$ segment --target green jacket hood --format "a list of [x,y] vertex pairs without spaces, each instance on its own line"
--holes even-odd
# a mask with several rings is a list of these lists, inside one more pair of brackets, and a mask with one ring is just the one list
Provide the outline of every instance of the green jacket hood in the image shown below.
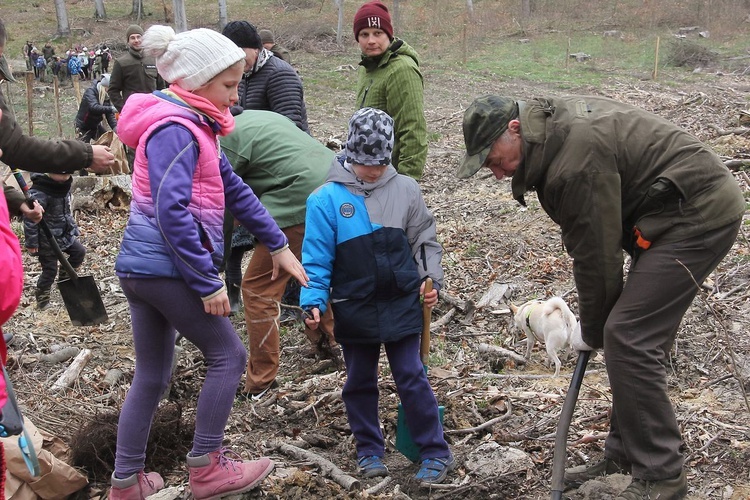
[[404,41],[398,38],[395,38],[384,53],[379,56],[361,56],[360,65],[365,67],[368,71],[387,65],[392,58],[400,56],[408,57],[414,60],[417,66],[419,66],[419,56],[415,49]]

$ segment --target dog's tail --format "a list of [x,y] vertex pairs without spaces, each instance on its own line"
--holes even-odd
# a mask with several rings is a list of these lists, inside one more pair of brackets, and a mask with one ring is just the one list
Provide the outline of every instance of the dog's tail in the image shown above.
[[559,297],[554,297],[545,302],[543,313],[545,316],[553,313],[558,309],[566,325],[569,338],[571,336],[576,326],[577,321],[570,309],[563,299]]

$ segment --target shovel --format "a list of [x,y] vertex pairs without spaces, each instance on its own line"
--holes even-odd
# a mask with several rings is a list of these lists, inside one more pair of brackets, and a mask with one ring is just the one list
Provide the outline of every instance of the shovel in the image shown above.
[[[419,448],[413,440],[407,425],[404,411],[401,402],[398,405],[398,414],[396,440],[395,447],[400,452],[407,458],[413,462],[418,462],[420,457]],[[429,355],[431,311],[429,307],[423,306],[423,327],[420,344],[420,357],[426,374],[428,370],[427,363]],[[429,293],[433,288],[433,281],[430,277],[425,280],[425,294]],[[444,419],[444,406],[438,406],[440,423],[442,424]]]
[[[58,281],[59,289],[70,318],[73,325],[78,326],[98,325],[109,320],[98,288],[92,276],[79,276],[64,255],[45,220],[43,219],[38,223],[62,266],[66,270],[69,278]],[[25,195],[29,206],[33,207],[34,200],[28,193],[29,188],[20,171],[14,169],[13,173],[15,178]]]
[[551,479],[552,490],[551,495],[551,500],[562,500],[562,495],[564,488],[564,478],[565,464],[567,452],[567,438],[570,424],[591,351],[580,351],[578,357],[575,370],[571,379],[570,386],[564,401],[563,406],[557,428],[553,456],[553,463]]

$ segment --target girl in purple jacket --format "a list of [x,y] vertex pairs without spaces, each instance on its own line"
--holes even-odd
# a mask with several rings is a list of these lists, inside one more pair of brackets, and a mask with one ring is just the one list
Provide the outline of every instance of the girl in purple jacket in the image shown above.
[[160,75],[172,84],[168,90],[130,96],[122,111],[117,129],[123,142],[136,151],[133,175],[133,194],[129,219],[115,268],[130,306],[136,359],[135,377],[120,414],[115,462],[110,499],[143,499],[164,487],[164,481],[157,472],[143,472],[149,430],[160,399],[169,382],[177,332],[197,346],[205,356],[206,376],[197,404],[194,444],[187,458],[191,490],[195,499],[217,498],[254,489],[275,467],[268,458],[244,462],[223,447],[224,430],[246,362],[247,352],[229,320],[230,306],[226,289],[217,271],[223,255],[222,225],[225,208],[272,251],[275,279],[281,266],[306,286],[308,277],[288,247],[286,238],[250,188],[236,174],[218,146],[218,137],[233,131],[235,121],[228,109],[237,102],[237,84],[242,76],[244,52],[223,35],[208,29],[197,29],[175,34],[171,27],[154,25],[143,36],[143,49],[155,57]]

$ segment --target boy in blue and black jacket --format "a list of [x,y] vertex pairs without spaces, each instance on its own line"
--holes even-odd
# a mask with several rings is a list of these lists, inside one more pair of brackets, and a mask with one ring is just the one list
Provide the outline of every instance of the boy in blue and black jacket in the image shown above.
[[[344,354],[347,377],[342,393],[351,430],[355,438],[360,472],[366,477],[386,476],[389,470],[383,465],[384,443],[378,420],[378,365],[380,345],[384,346],[413,440],[420,449],[421,467],[415,478],[424,483],[441,483],[455,466],[455,461],[444,438],[436,400],[420,360],[419,349],[423,320],[421,299],[427,307],[435,307],[443,280],[441,264],[442,249],[436,238],[436,221],[426,206],[416,181],[398,173],[391,164],[393,145],[393,119],[384,112],[373,108],[361,108],[350,119],[345,161],[332,167],[325,184],[310,195],[307,202],[306,229],[302,252],[302,262],[310,279],[308,288],[302,288],[300,303],[310,316],[305,322],[314,329],[330,300],[334,318],[334,335]],[[434,291],[424,294],[424,280],[429,277],[434,281]]]

